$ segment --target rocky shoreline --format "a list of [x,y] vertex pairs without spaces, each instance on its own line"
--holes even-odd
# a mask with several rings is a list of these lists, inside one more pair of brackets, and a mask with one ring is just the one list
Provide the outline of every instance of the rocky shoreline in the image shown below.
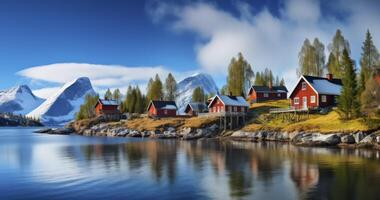
[[43,129],[35,132],[39,133],[56,134],[61,134],[65,135],[70,134],[76,134],[86,136],[120,137],[138,137],[162,139],[173,139],[192,140],[204,138],[212,138],[229,139],[238,141],[261,142],[269,141],[280,142],[289,142],[294,145],[301,146],[326,147],[355,148],[371,148],[380,150],[380,136],[373,131],[363,132],[364,131],[348,133],[334,133],[324,134],[316,132],[282,132],[266,131],[248,132],[240,130],[225,132],[220,131],[217,124],[211,124],[202,128],[182,128],[166,127],[159,130],[146,131],[148,130],[141,131],[128,129],[124,127],[116,126],[106,123],[100,123],[89,127],[85,127],[77,128],[69,126],[65,128],[51,129]]

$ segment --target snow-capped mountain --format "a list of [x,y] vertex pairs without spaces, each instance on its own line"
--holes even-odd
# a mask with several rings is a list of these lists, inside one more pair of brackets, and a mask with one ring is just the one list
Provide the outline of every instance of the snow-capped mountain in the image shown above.
[[176,96],[176,103],[179,109],[179,112],[183,112],[184,109],[187,103],[191,102],[193,92],[195,88],[199,87],[203,88],[204,93],[207,94],[217,94],[219,90],[218,89],[212,77],[208,74],[202,73],[198,73],[186,78],[178,83],[177,85]]
[[7,112],[15,114],[23,114],[23,115],[28,113],[40,105],[41,105],[44,100],[34,95],[33,93],[27,85],[19,85],[21,86],[17,86],[5,91],[0,91],[0,113],[4,113]]
[[36,117],[40,119],[42,123],[49,125],[58,125],[63,124],[74,119],[74,114],[78,111],[81,104],[83,104],[85,96],[89,94],[94,95],[96,94],[92,87],[90,80],[86,77],[81,77],[71,82],[67,83],[58,91],[38,107],[26,116],[32,117]]

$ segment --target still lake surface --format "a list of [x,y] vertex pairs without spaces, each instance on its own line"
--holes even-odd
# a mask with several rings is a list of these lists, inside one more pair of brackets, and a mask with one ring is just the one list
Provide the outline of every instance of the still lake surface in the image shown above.
[[157,140],[134,138],[116,138],[44,135],[32,133],[34,129],[16,128],[0,128],[0,199],[380,199],[380,152],[369,150],[348,150],[321,148],[303,148],[281,143],[255,143],[209,140],[197,141]]

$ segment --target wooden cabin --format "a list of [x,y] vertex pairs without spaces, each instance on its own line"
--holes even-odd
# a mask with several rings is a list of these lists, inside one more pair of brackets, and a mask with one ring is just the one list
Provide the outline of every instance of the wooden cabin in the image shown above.
[[334,79],[332,74],[327,74],[325,78],[323,77],[308,76],[304,75],[300,77],[291,93],[290,94],[291,106],[296,109],[310,109],[330,107],[336,106],[337,102],[337,98],[340,94],[342,85],[341,79]]
[[215,113],[236,114],[240,114],[238,113],[245,114],[248,110],[249,106],[245,99],[241,96],[234,96],[220,95],[216,95],[212,100],[208,106],[209,110],[209,113]]
[[173,117],[177,116],[177,109],[178,109],[175,102],[173,101],[154,100],[152,100],[149,104],[147,108],[148,116],[153,117]]
[[96,116],[100,116],[113,117],[120,116],[120,111],[118,110],[118,106],[119,106],[118,102],[114,100],[109,100],[99,99],[95,106],[95,110]]
[[185,107],[185,111],[186,115],[191,116],[198,116],[199,113],[206,113],[208,112],[208,108],[206,104],[204,103],[198,102],[195,102],[187,104],[186,109]]
[[248,93],[248,99],[251,103],[255,103],[264,102],[270,100],[277,100],[286,99],[287,97],[288,90],[287,89],[285,86],[272,86],[272,84],[269,84],[269,86],[251,86],[251,87]]

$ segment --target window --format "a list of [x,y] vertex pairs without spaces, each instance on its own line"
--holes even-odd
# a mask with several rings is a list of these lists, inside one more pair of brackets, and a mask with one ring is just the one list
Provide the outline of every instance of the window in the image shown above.
[[268,99],[269,95],[268,93],[264,93],[263,95],[266,99],[267,97]]
[[238,107],[234,106],[234,112],[237,112],[237,108]]
[[168,111],[166,110],[164,110],[164,114],[167,115],[168,113]]
[[306,86],[307,88],[306,83],[306,82],[302,82],[302,90],[306,90]]
[[294,100],[294,104],[299,104],[299,97],[295,97]]
[[322,95],[321,99],[322,97],[322,102],[327,102],[327,98],[326,95]]
[[315,96],[311,96],[310,101],[310,103],[315,103],[316,101],[316,97]]
[[281,97],[281,93],[279,93],[278,92],[277,97]]

